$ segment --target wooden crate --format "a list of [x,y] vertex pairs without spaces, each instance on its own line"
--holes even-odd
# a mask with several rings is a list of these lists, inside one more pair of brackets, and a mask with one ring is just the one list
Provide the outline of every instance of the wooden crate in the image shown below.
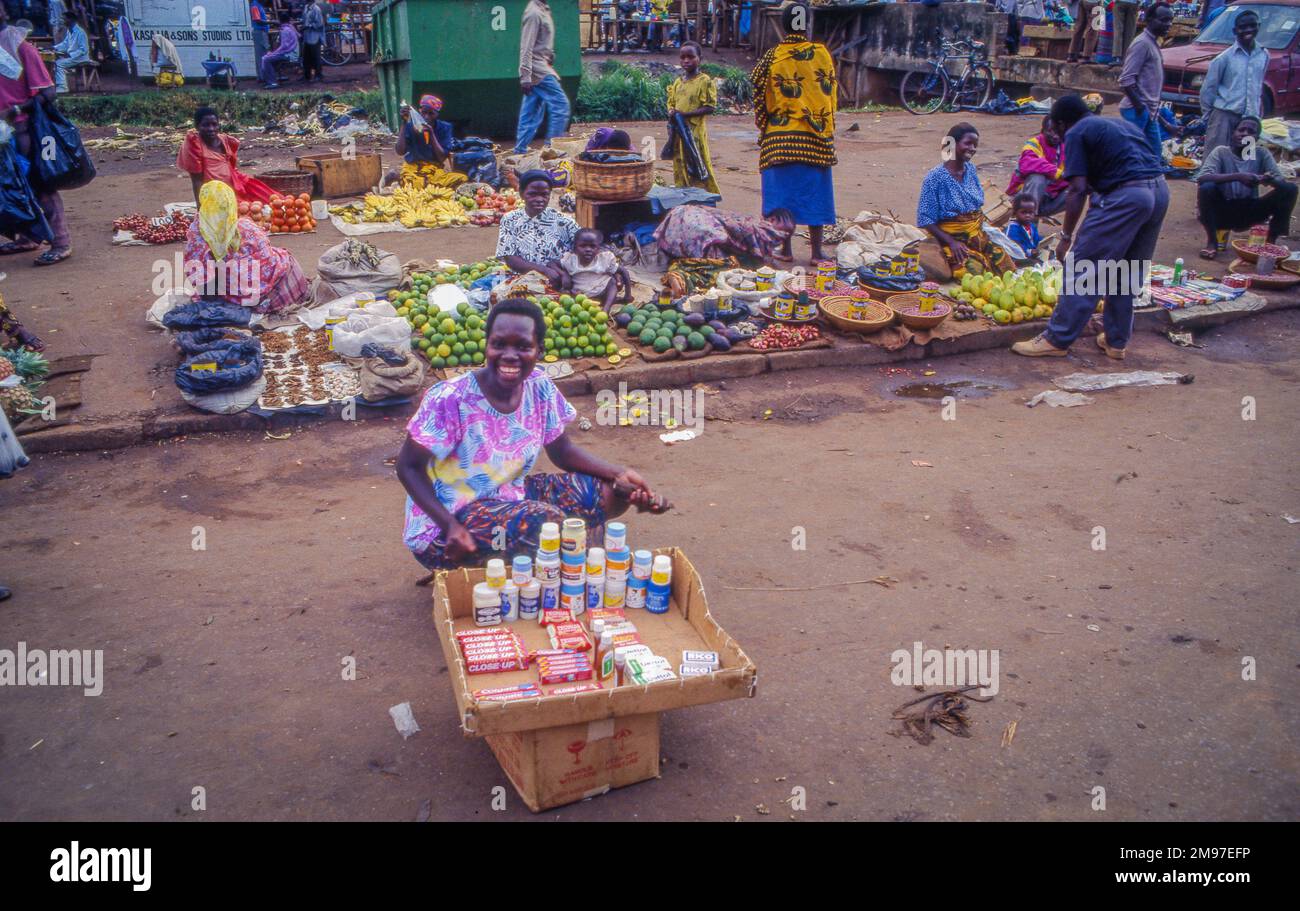
[[630,200],[604,202],[592,200],[579,196],[576,201],[576,220],[581,227],[598,229],[607,236],[613,232],[623,230],[629,222],[654,222],[660,219],[654,215],[650,199],[646,197]]
[[347,158],[341,153],[328,153],[300,156],[295,159],[298,169],[313,173],[315,180],[315,196],[328,198],[364,194],[378,185],[383,175],[381,154],[377,153],[366,153],[358,152]]

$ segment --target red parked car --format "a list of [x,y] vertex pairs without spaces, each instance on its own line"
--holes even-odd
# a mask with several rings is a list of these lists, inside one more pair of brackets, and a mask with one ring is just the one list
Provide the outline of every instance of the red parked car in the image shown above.
[[1266,72],[1264,96],[1261,100],[1261,113],[1264,117],[1300,112],[1300,0],[1246,0],[1230,5],[1209,24],[1192,43],[1163,49],[1162,55],[1166,76],[1161,98],[1178,106],[1200,109],[1199,92],[1210,63],[1216,56],[1235,42],[1232,25],[1237,13],[1248,8],[1258,13],[1261,25],[1255,42],[1269,51],[1270,61]]

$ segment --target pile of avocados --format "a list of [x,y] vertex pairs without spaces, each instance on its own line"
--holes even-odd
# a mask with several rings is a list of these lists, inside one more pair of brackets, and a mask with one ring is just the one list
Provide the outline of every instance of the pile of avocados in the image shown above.
[[643,346],[650,347],[659,354],[674,349],[679,352],[711,350],[728,352],[735,343],[744,339],[740,333],[718,321],[707,322],[702,314],[683,314],[674,309],[662,309],[653,304],[636,305],[628,304],[615,315],[615,324]]

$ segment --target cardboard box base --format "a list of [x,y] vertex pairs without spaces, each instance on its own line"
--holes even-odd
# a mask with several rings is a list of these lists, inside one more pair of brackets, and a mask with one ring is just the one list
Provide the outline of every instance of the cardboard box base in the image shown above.
[[486,740],[512,784],[530,810],[537,812],[572,803],[659,776],[659,714],[649,713],[548,728],[486,736]]

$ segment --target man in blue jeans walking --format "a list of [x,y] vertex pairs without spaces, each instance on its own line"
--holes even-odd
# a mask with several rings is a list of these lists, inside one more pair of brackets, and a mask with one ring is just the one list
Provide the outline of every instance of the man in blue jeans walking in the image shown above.
[[554,25],[548,4],[542,0],[530,0],[523,14],[520,56],[520,74],[521,88],[524,95],[519,116],[515,153],[523,154],[546,118],[547,123],[545,146],[550,147],[551,138],[566,134],[570,113],[570,106],[554,67]]
[[[1053,129],[1064,138],[1064,178],[1070,183],[1061,239],[1055,254],[1066,266],[1063,292],[1043,334],[1012,346],[1013,352],[1027,356],[1063,356],[1086,327],[1100,297],[1104,297],[1103,332],[1095,338],[1098,345],[1110,359],[1123,359],[1132,333],[1133,298],[1145,281],[1170,199],[1161,159],[1151,151],[1143,136],[1132,124],[1091,114],[1079,95],[1065,95],[1053,105],[1050,115]],[[1076,238],[1075,232],[1089,191],[1090,205]]]
[[1156,2],[1147,13],[1145,30],[1131,43],[1124,56],[1124,63],[1119,80],[1125,96],[1120,105],[1121,115],[1145,134],[1148,142],[1155,153],[1161,157],[1161,144],[1159,114],[1164,73],[1161,51],[1156,39],[1166,36],[1174,20],[1172,9],[1166,2]]

